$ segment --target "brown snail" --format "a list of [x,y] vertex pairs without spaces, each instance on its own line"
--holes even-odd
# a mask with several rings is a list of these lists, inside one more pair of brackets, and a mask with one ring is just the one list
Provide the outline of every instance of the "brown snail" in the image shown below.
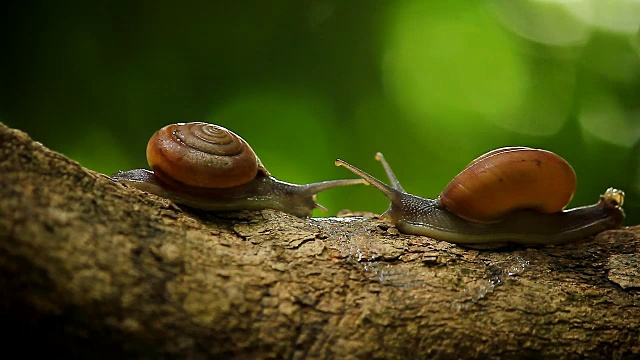
[[567,210],[563,210],[572,198],[576,184],[576,176],[572,168],[563,158],[549,151],[522,147],[507,147],[494,150],[477,158],[455,177],[437,199],[426,199],[406,193],[381,153],[377,154],[393,187],[389,186],[361,170],[339,159],[335,165],[343,166],[364,179],[383,193],[391,202],[390,208],[382,215],[391,220],[402,233],[424,235],[440,240],[461,244],[500,244],[509,242],[532,245],[559,244],[586,237],[610,229],[620,228],[624,219],[623,205],[624,191],[608,188],[596,204]]
[[314,208],[326,209],[315,202],[315,196],[318,192],[335,187],[366,183],[363,179],[334,180],[302,185],[287,183],[272,177],[247,142],[236,134],[220,126],[201,122],[171,124],[163,127],[152,136],[147,145],[147,159],[152,170],[140,169],[118,172],[112,176],[114,180],[125,183],[144,191],[173,200],[176,203],[203,210],[222,211],[246,209],[253,210],[270,208],[283,211],[300,217],[311,216]]

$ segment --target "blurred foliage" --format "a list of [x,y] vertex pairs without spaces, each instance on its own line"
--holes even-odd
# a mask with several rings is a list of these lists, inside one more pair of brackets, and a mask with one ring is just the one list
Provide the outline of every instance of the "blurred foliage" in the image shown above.
[[[23,2],[1,10],[2,50],[0,77],[0,121],[29,133],[35,139],[97,171],[109,174],[119,170],[146,166],[144,151],[148,137],[157,129],[171,122],[206,121],[226,126],[248,140],[272,173],[282,180],[300,183],[353,176],[346,170],[332,166],[337,156],[378,176],[383,176],[381,166],[372,159],[376,151],[384,152],[407,191],[432,198],[473,158],[491,149],[515,144],[549,149],[568,159],[578,173],[578,189],[571,206],[591,204],[610,185],[626,190],[627,224],[640,224],[640,40],[637,33],[640,22],[640,1],[624,0],[497,0],[480,2],[404,0],[386,1],[279,0],[273,1],[199,2]],[[330,209],[330,215],[343,208],[383,212],[388,201],[371,187],[359,186],[322,192],[318,200]]]

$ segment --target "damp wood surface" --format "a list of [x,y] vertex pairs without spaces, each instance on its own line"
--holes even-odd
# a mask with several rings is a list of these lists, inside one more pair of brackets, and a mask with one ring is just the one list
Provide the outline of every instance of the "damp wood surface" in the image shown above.
[[[553,247],[510,247],[498,250],[475,250],[420,236],[403,235],[374,215],[302,219],[272,210],[212,214],[181,208],[167,200],[118,184],[31,140],[28,135],[0,124],[0,304],[5,350],[14,348],[26,355],[44,349],[50,354],[78,358],[376,359],[453,358],[638,358],[640,354],[640,226],[630,226],[568,245]],[[22,348],[25,339],[34,346]]]

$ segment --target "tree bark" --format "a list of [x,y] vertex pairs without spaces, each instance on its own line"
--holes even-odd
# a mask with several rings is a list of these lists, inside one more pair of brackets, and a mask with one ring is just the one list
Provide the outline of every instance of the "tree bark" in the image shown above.
[[[6,343],[26,354],[45,348],[52,355],[99,358],[155,358],[159,357],[260,359],[269,358],[372,358],[376,359],[443,358],[632,358],[640,355],[640,226],[605,232],[590,239],[563,246],[534,248],[512,247],[498,251],[479,251],[419,236],[403,235],[375,216],[301,219],[276,211],[208,213],[182,209],[167,200],[115,183],[104,175],[93,172],[31,140],[26,134],[0,124],[0,267],[2,292],[0,308]],[[29,347],[18,346],[20,339],[29,339]]]

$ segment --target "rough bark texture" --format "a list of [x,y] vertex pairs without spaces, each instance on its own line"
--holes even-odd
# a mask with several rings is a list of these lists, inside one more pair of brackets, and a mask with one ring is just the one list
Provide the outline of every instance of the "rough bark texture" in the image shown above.
[[118,184],[30,140],[26,134],[0,125],[0,311],[6,344],[16,344],[16,340],[27,338],[31,346],[19,348],[23,354],[44,348],[51,354],[107,358],[127,357],[252,358],[454,358],[479,357],[506,358],[631,358],[640,356],[640,226],[605,232],[592,239],[562,247],[538,248],[513,247],[502,251],[477,251],[423,237],[402,235],[375,217],[300,219],[275,211],[210,214],[180,209],[168,201]]

